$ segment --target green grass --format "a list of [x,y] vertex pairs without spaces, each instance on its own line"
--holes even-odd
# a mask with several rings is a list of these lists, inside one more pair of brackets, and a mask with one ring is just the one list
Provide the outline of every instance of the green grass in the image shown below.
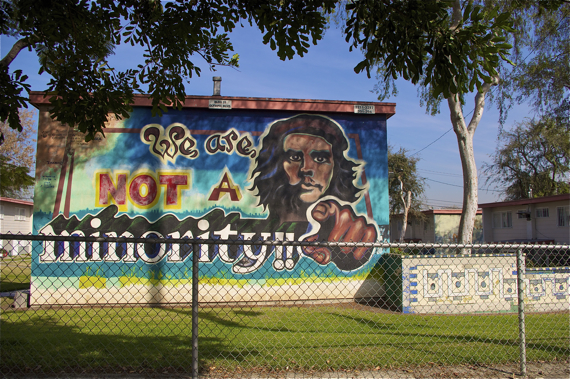
[[[376,367],[396,367],[405,365],[515,362],[519,360],[518,339],[518,319],[516,314],[489,315],[427,316],[394,314],[371,312],[372,308],[344,306],[305,307],[211,308],[200,311],[200,369],[202,373],[222,371],[311,371],[353,369],[372,369]],[[191,310],[187,308],[131,308],[73,309],[63,310],[15,311],[4,312],[2,316],[1,363],[2,372],[10,372],[16,369],[40,367],[43,372],[55,372],[77,368],[88,371],[111,370],[191,370]],[[570,356],[568,313],[527,315],[527,360],[563,360]]]
[[8,257],[2,258],[0,262],[0,292],[6,292],[23,289],[28,289],[30,286],[31,260],[31,255],[19,255],[21,256]]

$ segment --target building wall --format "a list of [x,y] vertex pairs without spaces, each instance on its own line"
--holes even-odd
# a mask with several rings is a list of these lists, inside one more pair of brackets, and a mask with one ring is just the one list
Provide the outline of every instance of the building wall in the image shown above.
[[[410,216],[405,236],[406,240],[419,240],[426,243],[457,243],[460,219],[461,214],[450,214],[428,213],[424,219],[420,220]],[[476,215],[475,225],[473,233],[473,243],[479,243],[483,241],[483,230],[482,215]],[[399,230],[402,220],[402,215],[394,215],[390,227],[392,240],[395,242],[399,235]]]
[[[405,240],[420,240],[423,242],[434,242],[434,225],[433,216],[429,216],[424,220],[419,220],[409,215],[405,236]],[[393,215],[390,224],[390,236],[392,241],[397,242],[402,224],[403,217],[400,215]]]
[[[0,232],[4,234],[31,234],[32,230],[33,206],[26,204],[20,204],[4,201],[0,201],[1,210],[0,213]],[[6,249],[10,255],[16,255],[31,252],[31,244],[26,241],[0,241],[0,247]]]
[[[512,206],[488,208],[483,208],[483,214],[485,234],[485,242],[492,242],[522,240],[552,240],[559,244],[566,244],[570,243],[570,226],[558,226],[557,208],[562,207],[569,207],[568,201],[555,201],[557,202],[540,203],[525,205]],[[512,220],[512,226],[498,229],[493,221],[494,215],[510,212]],[[548,209],[548,217],[536,217],[536,213],[537,209]],[[530,212],[530,221],[525,217],[519,217],[516,213],[520,211]]]
[[[34,231],[40,234],[219,239],[310,240],[327,241],[351,229],[350,238],[381,240],[387,239],[388,212],[386,115],[380,114],[323,113],[316,116],[283,110],[194,109],[172,110],[160,117],[153,117],[149,108],[136,107],[128,120],[112,120],[102,136],[86,144],[81,134],[50,120],[45,108],[40,111],[34,218]],[[125,247],[121,244],[78,245],[48,243],[34,250],[31,300],[32,304],[126,302],[153,303],[189,301],[192,254],[188,249],[166,246],[149,251],[138,245]],[[367,297],[380,295],[381,284],[367,279],[383,251],[379,249],[352,250],[345,254],[331,249],[328,254],[295,247],[273,247],[237,248],[200,244],[200,281],[213,291],[202,291],[204,301],[263,301]],[[302,279],[313,284],[292,289]]]
[[[435,243],[457,243],[458,239],[459,227],[461,215],[459,214],[434,214],[435,222]],[[475,224],[473,232],[472,241],[474,243],[479,243],[483,241],[482,215],[476,215]]]
[[[0,224],[1,233],[24,234],[30,234],[32,231],[32,212],[33,208],[31,205],[21,204],[17,204],[9,202],[1,201],[0,204],[2,208]],[[19,209],[24,209],[24,219],[19,219],[20,212]]]

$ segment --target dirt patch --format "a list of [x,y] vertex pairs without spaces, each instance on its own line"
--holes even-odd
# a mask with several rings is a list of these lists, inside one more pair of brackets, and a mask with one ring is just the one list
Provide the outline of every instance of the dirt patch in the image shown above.
[[[247,370],[233,372],[213,370],[209,373],[201,374],[199,378],[243,378],[260,379],[279,378],[290,379],[294,378],[303,379],[322,379],[326,378],[353,379],[378,378],[401,378],[405,379],[434,378],[489,378],[506,379],[523,378],[520,374],[520,366],[517,362],[507,364],[483,365],[471,364],[448,366],[433,365],[393,369],[381,369],[369,371],[361,371],[353,370],[329,372],[307,372],[303,373],[290,371],[270,372]],[[119,372],[83,373],[78,374],[60,373],[56,375],[46,375],[31,373],[8,374],[0,373],[0,377],[7,378],[34,379],[53,379],[58,378],[81,379],[148,379],[152,378],[171,379],[188,379],[192,377],[190,372],[183,373],[170,371],[166,369],[150,373]],[[532,379],[570,379],[570,360],[558,362],[531,362],[527,364],[527,378]]]
[[[254,379],[277,378],[286,378],[313,379],[328,378],[351,379],[380,378],[484,378],[522,378],[520,370],[520,364],[516,363],[488,365],[469,364],[448,366],[432,365],[392,369],[380,369],[369,371],[350,370],[337,372],[310,372],[304,373],[283,371],[283,372],[262,373],[242,372],[212,372],[202,377],[207,378],[250,378]],[[561,362],[533,362],[527,364],[527,378],[531,379],[548,378],[561,378],[566,379],[570,378],[570,360]]]

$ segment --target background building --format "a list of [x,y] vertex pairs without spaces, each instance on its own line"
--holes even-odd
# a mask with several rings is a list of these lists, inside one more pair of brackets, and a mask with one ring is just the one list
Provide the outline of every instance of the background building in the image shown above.
[[484,242],[550,242],[560,244],[570,244],[570,223],[569,214],[570,194],[559,195],[544,197],[492,203],[478,204],[483,211]]
[[[459,226],[462,210],[460,209],[439,209],[421,211],[422,217],[415,217],[409,213],[408,218],[408,223],[404,240],[407,242],[456,243],[458,236]],[[390,234],[392,241],[396,242],[402,228],[403,218],[403,213],[396,215],[391,215],[390,226]],[[473,243],[478,243],[483,241],[483,233],[482,226],[481,211],[478,209],[473,234]]]
[[[0,233],[5,234],[32,234],[33,225],[33,202],[29,201],[0,197]],[[0,247],[6,249],[7,253],[11,255],[17,255],[23,253],[31,253],[30,243],[26,241],[14,241],[9,245],[4,241],[0,241]]]

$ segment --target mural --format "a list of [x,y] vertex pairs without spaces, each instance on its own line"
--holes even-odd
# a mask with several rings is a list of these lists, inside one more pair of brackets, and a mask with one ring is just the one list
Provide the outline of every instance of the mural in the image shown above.
[[[34,219],[35,233],[57,235],[200,239],[205,240],[265,240],[371,242],[387,238],[388,207],[385,115],[319,115],[261,111],[188,109],[168,112],[160,118],[151,116],[149,108],[138,107],[129,119],[109,122],[105,136],[85,144],[82,134],[40,116]],[[77,292],[77,302],[96,300],[86,294],[93,288],[108,290],[108,295],[134,296],[134,287],[165,286],[176,290],[134,300],[143,302],[186,301],[192,265],[192,245],[165,244],[161,245],[122,243],[50,243],[34,255],[32,269],[32,301],[38,303],[62,302],[63,293]],[[201,243],[199,252],[201,283],[232,287],[234,300],[247,300],[251,294],[238,288],[255,283],[269,288],[309,278],[314,285],[311,291],[289,297],[328,297],[326,287],[333,281],[343,281],[348,284],[339,296],[353,297],[367,279],[382,251],[369,248],[290,247],[217,245]]]

